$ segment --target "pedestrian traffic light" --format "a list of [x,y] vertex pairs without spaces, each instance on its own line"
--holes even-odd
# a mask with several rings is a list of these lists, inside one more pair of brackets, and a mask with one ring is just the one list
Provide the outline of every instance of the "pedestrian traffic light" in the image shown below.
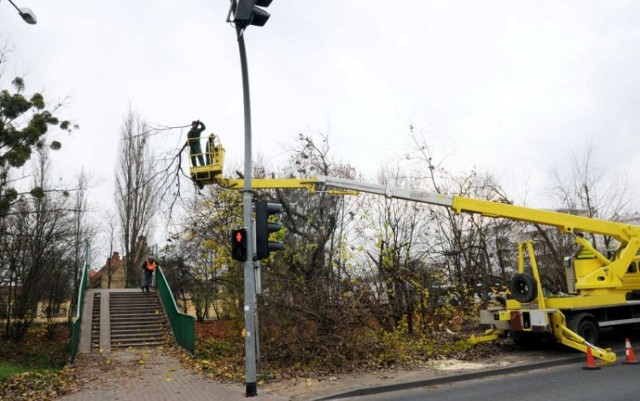
[[269,240],[270,234],[279,231],[282,227],[282,223],[279,221],[269,221],[269,217],[273,215],[278,215],[282,210],[282,204],[272,203],[268,203],[265,201],[255,201],[255,220],[256,254],[257,260],[265,259],[269,256],[271,251],[275,251],[283,249],[284,245],[283,242],[273,241]]
[[248,242],[247,235],[247,231],[245,228],[241,228],[232,231],[231,239],[232,247],[232,259],[239,261],[247,261],[247,246]]
[[261,8],[259,7],[267,7],[271,4],[272,0],[231,0],[231,7],[234,15],[233,22],[241,27],[245,27],[249,25],[264,26],[270,17],[269,13]]

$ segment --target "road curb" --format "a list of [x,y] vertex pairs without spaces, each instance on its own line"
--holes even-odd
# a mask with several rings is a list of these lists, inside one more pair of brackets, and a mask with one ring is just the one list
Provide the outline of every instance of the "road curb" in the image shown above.
[[541,369],[583,362],[585,358],[583,355],[573,357],[563,358],[529,364],[494,369],[474,371],[474,372],[451,375],[438,377],[422,380],[385,385],[352,390],[312,399],[308,401],[320,401],[363,396],[409,389],[464,381],[494,376],[504,374],[517,373],[525,371]]

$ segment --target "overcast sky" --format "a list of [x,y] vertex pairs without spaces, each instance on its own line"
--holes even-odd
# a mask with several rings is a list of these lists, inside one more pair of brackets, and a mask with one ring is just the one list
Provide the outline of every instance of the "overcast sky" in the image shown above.
[[[335,157],[352,165],[373,180],[383,162],[392,162],[409,151],[409,124],[427,136],[439,159],[447,155],[446,166],[453,170],[475,167],[495,175],[516,199],[525,192],[524,180],[542,208],[548,169],[565,164],[571,149],[592,141],[599,165],[620,176],[627,175],[631,188],[638,185],[636,169],[640,139],[640,1],[580,1],[274,0],[268,10],[272,15],[265,27],[250,27],[245,34],[250,70],[255,154],[263,154],[274,167],[284,163],[284,149],[300,133],[330,133]],[[234,28],[225,21],[229,5],[226,0],[112,0],[105,2],[74,0],[16,0],[17,5],[30,7],[38,17],[38,25],[26,25],[7,1],[0,1],[0,36],[15,46],[6,75],[25,74],[28,91],[42,90],[50,101],[69,95],[71,100],[61,114],[80,124],[78,132],[60,137],[64,148],[53,157],[57,173],[70,181],[83,166],[95,179],[92,201],[111,204],[120,126],[129,104],[151,123],[180,127],[200,118],[210,130],[221,136],[230,162],[241,165],[243,153],[243,112],[239,58]],[[180,148],[187,132],[155,137],[157,149]]]

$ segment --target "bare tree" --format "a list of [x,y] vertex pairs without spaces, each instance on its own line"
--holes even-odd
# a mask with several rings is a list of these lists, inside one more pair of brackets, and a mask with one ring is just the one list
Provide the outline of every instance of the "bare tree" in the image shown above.
[[[569,164],[568,168],[562,169],[556,166],[550,169],[551,181],[549,192],[558,204],[557,209],[562,212],[592,218],[617,221],[629,211],[632,199],[625,176],[621,178],[606,169],[597,165],[596,154],[592,143],[588,142],[583,149],[571,150],[567,159]],[[575,250],[575,243],[571,237],[560,233],[556,230],[544,227],[536,226],[537,231],[534,237],[536,241],[538,262],[546,267],[544,275],[547,280],[542,284],[552,291],[567,291],[563,261],[565,257],[572,254]],[[605,254],[615,246],[613,238],[587,233],[588,237],[595,247]]]
[[[351,357],[357,353],[355,345],[362,346],[362,328],[371,322],[370,315],[363,305],[366,291],[355,289],[357,280],[352,280],[354,272],[358,268],[351,265],[352,249],[347,246],[357,210],[359,197],[337,196],[322,192],[310,193],[305,190],[276,190],[275,193],[263,191],[257,197],[283,204],[283,222],[286,232],[284,250],[261,262],[263,274],[262,281],[265,289],[258,306],[261,319],[270,323],[262,326],[267,340],[261,345],[266,353],[284,360],[302,359],[317,360],[333,360],[337,364],[348,364]],[[357,172],[348,164],[335,161],[331,156],[328,136],[322,135],[319,139],[300,134],[290,152],[289,164],[276,176],[285,177],[309,177],[315,175],[326,175],[354,179],[358,177]],[[286,331],[291,335],[276,339],[278,331]],[[270,176],[265,171],[254,176]]]
[[[48,179],[47,175],[48,169],[47,148],[40,148],[39,153],[39,162],[34,179],[34,187],[40,189],[27,196],[21,196],[16,205],[18,213],[10,216],[11,220],[12,253],[11,260],[13,278],[16,284],[13,295],[14,307],[12,314],[14,325],[12,333],[15,339],[21,339],[36,316],[38,302],[47,300],[49,313],[57,302],[72,295],[69,290],[72,286],[73,273],[69,270],[71,249],[67,244],[72,241],[73,228],[69,212],[67,192],[48,191]],[[22,291],[16,291],[19,284]]]
[[[74,240],[71,213],[73,209],[68,200],[69,191],[51,187],[48,182],[48,167],[47,149],[59,149],[61,144],[49,137],[50,129],[57,127],[67,131],[78,127],[67,121],[61,121],[54,115],[63,106],[64,101],[48,106],[40,93],[27,93],[24,78],[17,76],[11,80],[10,87],[5,88],[3,79],[4,63],[12,49],[5,45],[0,50],[0,146],[0,281],[4,288],[8,283],[8,299],[1,309],[6,315],[6,332],[18,340],[25,333],[36,314],[38,301],[48,301],[47,313],[49,318],[62,300],[70,298],[74,277],[72,244]],[[18,192],[27,185],[25,178],[29,176],[25,171],[30,162],[34,162],[36,166],[30,191],[23,193]]]
[[[478,295],[488,303],[487,293],[492,285],[505,283],[507,266],[513,265],[510,261],[510,247],[509,237],[517,223],[509,220],[498,220],[470,214],[457,214],[449,208],[431,207],[429,215],[433,232],[432,246],[436,254],[440,254],[439,260],[443,272],[448,278],[450,286],[454,287],[459,301],[469,305],[473,304],[471,296]],[[450,172],[444,166],[443,162],[436,161],[425,136],[415,131],[414,127],[410,127],[413,149],[408,158],[418,161],[423,168],[423,178],[431,189],[443,194],[450,193],[469,198],[488,200],[506,203],[511,203],[494,178],[489,175],[480,173],[474,170],[459,172]]]
[[[241,198],[240,193],[217,187],[208,187],[203,191],[207,199],[194,198],[185,207],[186,211],[180,224],[181,235],[173,237],[171,243],[165,250],[169,263],[163,264],[167,273],[177,281],[174,291],[184,294],[185,288],[189,291],[196,310],[196,317],[200,321],[211,316],[209,308],[212,304],[215,309],[214,297],[223,302],[228,298],[230,306],[242,295],[241,269],[228,269],[229,265],[233,263],[231,259],[228,231],[241,224]],[[223,315],[218,311],[214,311],[217,316]]]
[[[418,307],[417,301],[425,287],[422,279],[426,264],[422,263],[429,251],[428,240],[428,206],[417,203],[379,197],[375,197],[375,206],[371,215],[375,220],[375,243],[369,244],[372,249],[367,253],[376,270],[376,276],[379,281],[376,287],[379,291],[376,297],[378,301],[373,311],[376,318],[385,329],[392,330],[405,318],[408,334],[414,334],[414,314]],[[407,187],[418,186],[418,180],[406,178],[399,169],[383,168],[378,174],[378,181],[382,184]]]
[[[86,245],[94,233],[94,229],[90,225],[87,220],[87,200],[86,196],[89,185],[89,178],[83,168],[77,177],[77,187],[74,194],[72,216],[73,227],[72,236],[73,258],[73,299],[76,299],[79,290],[80,282],[80,276],[84,265],[85,257]],[[68,316],[70,322],[75,313],[75,309],[76,305],[72,301],[72,308]]]
[[[582,215],[586,217],[608,220],[617,220],[629,211],[632,198],[625,177],[620,177],[604,167],[597,165],[597,160],[593,144],[588,142],[583,150],[570,151],[569,159],[570,166],[565,174],[557,167],[550,170],[553,181],[552,193],[558,200],[566,212]],[[612,245],[612,238],[606,236],[602,238],[603,251],[609,249]],[[597,246],[599,245],[595,235],[591,235],[591,241]]]
[[121,262],[114,266],[113,259],[113,254],[115,249],[115,245],[117,229],[117,219],[114,212],[110,210],[107,210],[104,215],[104,220],[106,223],[106,233],[109,247],[106,269],[107,270],[102,272],[102,280],[104,280],[106,274],[107,284],[107,288],[111,288],[112,279],[117,270],[124,268]]
[[122,124],[118,163],[116,170],[116,188],[115,199],[126,256],[125,262],[127,286],[136,286],[139,276],[136,272],[138,264],[142,262],[143,254],[147,250],[139,249],[139,237],[148,234],[149,224],[157,208],[156,194],[157,188],[157,181],[154,174],[152,159],[144,123],[139,115],[130,107]]

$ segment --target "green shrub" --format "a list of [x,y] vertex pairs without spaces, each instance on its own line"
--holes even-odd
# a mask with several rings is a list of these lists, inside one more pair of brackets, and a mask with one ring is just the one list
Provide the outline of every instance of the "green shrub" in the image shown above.
[[20,366],[5,362],[0,362],[0,382],[6,381],[10,377],[17,374],[27,371],[28,370]]

